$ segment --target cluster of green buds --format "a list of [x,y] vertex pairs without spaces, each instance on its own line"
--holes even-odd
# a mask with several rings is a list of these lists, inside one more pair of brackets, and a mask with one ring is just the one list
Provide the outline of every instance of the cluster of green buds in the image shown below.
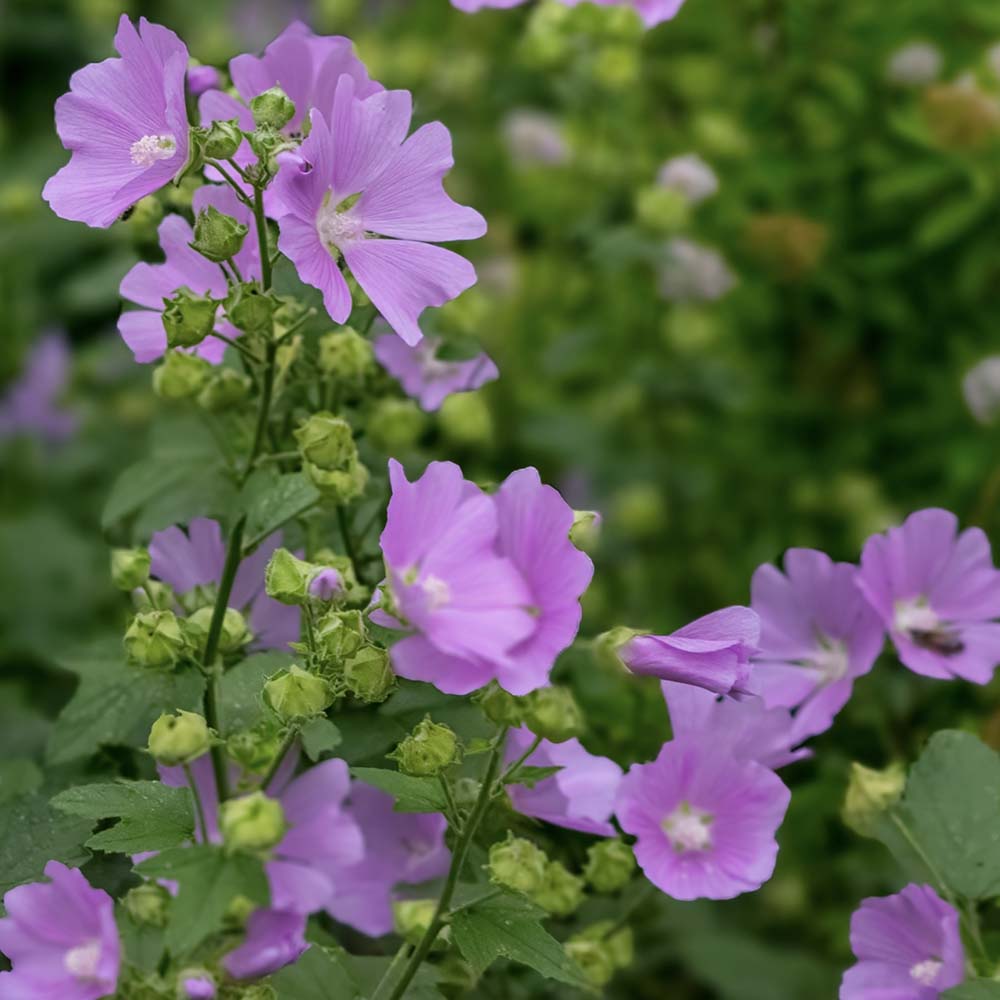
[[374,355],[371,343],[351,327],[344,327],[338,330],[329,332],[319,337],[318,346],[317,365],[321,373],[349,391],[359,391],[376,370]]
[[153,392],[162,399],[169,401],[181,401],[197,397],[209,382],[212,367],[209,362],[195,354],[186,353],[182,350],[172,349],[167,351],[162,361],[153,372]]
[[523,895],[554,916],[568,916],[577,910],[584,900],[584,879],[571,873],[561,862],[548,858],[544,851],[531,841],[508,832],[507,838],[491,846],[488,858],[489,879],[495,884]]
[[129,592],[148,584],[151,565],[151,558],[148,550],[139,548],[133,549],[113,549],[111,553],[111,576],[114,586],[123,591]]
[[124,645],[129,661],[136,666],[161,670],[171,670],[184,658],[194,653],[189,638],[177,616],[170,609],[142,611],[134,616],[124,636]]
[[457,736],[449,726],[433,722],[427,715],[397,746],[389,758],[397,761],[400,771],[408,775],[420,777],[437,776],[462,759],[462,748]]
[[352,429],[346,420],[327,411],[313,414],[301,424],[295,432],[305,471],[313,483],[327,499],[338,504],[347,503],[361,495],[368,481],[368,470],[360,461]]
[[634,956],[634,943],[632,931],[627,927],[617,928],[613,921],[601,921],[572,936],[564,945],[566,953],[577,963],[593,986],[598,989],[604,987],[611,979],[616,971],[627,967],[632,963]]
[[[253,636],[242,613],[232,608],[226,608],[223,614],[217,650],[223,654],[235,653],[252,640]],[[183,621],[184,628],[192,645],[199,649],[204,646],[214,613],[214,608],[206,606],[196,610]]]
[[584,731],[583,715],[570,689],[559,686],[541,688],[525,696],[513,696],[493,682],[477,694],[474,699],[488,718],[497,725],[514,727],[525,725],[536,735],[555,743],[560,743],[579,735]]
[[310,562],[297,557],[287,549],[280,548],[275,550],[265,570],[265,587],[267,595],[283,604],[301,606],[322,606],[355,603],[363,599],[367,592],[359,585],[350,558],[323,551],[320,562]]
[[[392,904],[395,930],[403,939],[412,945],[417,946],[431,925],[437,906],[437,901],[433,899],[419,899],[415,900],[398,900]],[[450,942],[450,928],[444,927],[435,940],[431,950],[444,951]]]
[[226,754],[249,775],[262,775],[268,772],[283,747],[283,726],[275,719],[268,717],[248,728],[240,729],[231,732],[226,739]]
[[631,880],[636,868],[636,861],[631,847],[619,839],[608,839],[599,841],[588,848],[586,865],[584,869],[584,875],[588,884],[598,893],[613,893],[625,887]]
[[263,691],[264,700],[281,722],[286,723],[302,722],[322,715],[334,700],[334,692],[329,682],[323,677],[294,664],[286,670],[280,672],[266,682]]
[[128,891],[122,900],[123,907],[135,924],[161,928],[166,926],[171,897],[166,888],[154,882],[148,881]]

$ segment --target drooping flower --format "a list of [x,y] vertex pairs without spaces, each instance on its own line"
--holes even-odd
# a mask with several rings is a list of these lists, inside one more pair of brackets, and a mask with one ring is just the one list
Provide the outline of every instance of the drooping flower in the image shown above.
[[449,361],[438,358],[437,353],[441,345],[438,339],[427,336],[415,346],[411,347],[392,334],[386,334],[376,339],[373,346],[376,359],[388,373],[399,381],[404,391],[418,402],[422,409],[429,412],[436,411],[449,395],[474,390],[499,377],[499,372],[494,362],[485,352],[472,359],[460,361]]
[[651,882],[668,895],[683,901],[701,898],[724,899],[757,889],[772,876],[778,849],[774,834],[782,821],[790,799],[789,790],[773,772],[755,761],[742,760],[700,738],[669,741],[653,762],[632,766],[622,781],[615,811],[623,830],[638,837],[634,849],[637,862]]
[[439,814],[404,814],[395,811],[392,796],[356,780],[351,786],[348,810],[360,828],[364,844],[364,854],[360,861],[350,866],[337,866],[332,876],[337,888],[326,905],[328,912],[336,919],[370,936],[379,936],[393,930],[392,902],[400,885],[421,883],[446,874],[450,863],[450,853],[444,842],[446,820]]
[[1000,413],[1000,356],[990,356],[979,362],[964,375],[962,382],[962,390],[965,401],[971,413],[978,422],[985,425],[993,424]]
[[279,248],[294,262],[302,280],[322,291],[327,311],[335,322],[345,322],[351,312],[351,294],[338,265],[342,257],[356,280],[391,327],[411,346],[422,338],[417,319],[426,307],[442,305],[475,283],[475,271],[468,261],[434,242],[477,238],[485,232],[485,222],[479,212],[453,202],[442,186],[442,178],[453,164],[450,133],[440,122],[428,123],[406,138],[412,114],[410,93],[403,91],[383,91],[359,100],[354,79],[341,75],[329,119],[314,109],[310,134],[300,148],[299,155],[284,162],[274,183],[280,223]]
[[698,686],[717,694],[741,694],[747,691],[751,658],[756,652],[760,634],[760,622],[756,613],[748,607],[733,606],[704,616],[669,635],[636,634],[630,637],[617,650],[618,656],[631,672]]
[[660,292],[669,301],[682,302],[716,301],[728,293],[735,285],[736,279],[725,260],[718,251],[682,237],[675,237],[668,242],[665,248],[665,258],[660,274]]
[[840,1000],[871,1000],[894,997],[909,1000],[932,1000],[964,980],[964,954],[959,927],[959,913],[928,885],[910,884],[894,896],[866,898],[851,919],[851,947],[859,961],[844,974],[839,992]]
[[32,346],[27,355],[22,373],[0,396],[0,441],[22,434],[53,443],[62,441],[72,435],[78,425],[75,415],[59,407],[58,401],[66,386],[69,376],[71,356],[69,346],[64,335],[53,331],[42,335]]
[[884,628],[857,586],[855,565],[834,562],[822,552],[808,549],[789,549],[784,556],[784,573],[769,563],[756,569],[751,584],[751,605],[761,619],[759,651],[754,658],[752,690],[760,694],[767,706],[798,709],[796,722],[810,736],[825,730],[850,697],[854,680],[870,670],[884,643]]
[[544,112],[523,108],[512,111],[503,121],[503,134],[506,146],[513,162],[521,166],[557,166],[567,163],[570,158],[570,150],[558,119]]
[[[156,264],[141,262],[134,265],[122,280],[119,291],[122,297],[143,308],[121,312],[118,322],[119,332],[139,363],[152,362],[163,355],[168,344],[162,319],[165,299],[170,298],[184,286],[197,295],[206,294],[220,300],[227,295],[227,281],[220,265],[209,260],[190,246],[194,236],[190,224],[180,215],[168,215],[159,226],[159,241],[165,256],[164,262]],[[248,226],[249,232],[234,260],[245,280],[259,280],[261,272],[259,250],[253,214],[236,196],[232,189],[221,185],[207,185],[194,192],[193,207],[196,214],[210,206]],[[227,345],[223,341],[209,336],[193,351],[214,364],[221,362]],[[231,339],[239,336],[240,332],[220,316],[215,330]]]
[[718,179],[711,167],[697,154],[692,153],[674,157],[663,164],[657,176],[657,183],[662,187],[677,191],[691,204],[697,204],[715,194],[719,187]]
[[138,31],[125,14],[121,15],[114,43],[121,57],[86,66],[72,75],[69,92],[57,100],[55,110],[57,131],[64,147],[71,151],[70,162],[47,181],[42,195],[58,216],[105,229],[137,201],[168,183],[186,162],[188,150],[188,124],[185,101],[185,80],[188,64],[187,48],[172,31],[141,18]]
[[958,521],[953,513],[933,508],[911,514],[902,525],[868,539],[863,550],[857,584],[887,627],[902,662],[917,674],[944,679],[959,677],[977,683],[988,683],[1000,658],[1000,587],[1000,573],[994,568],[988,538],[978,527],[958,532]]
[[[602,6],[631,6],[638,12],[646,27],[652,27],[675,16],[683,5],[684,0],[586,0]],[[452,0],[452,4],[460,10],[471,13],[487,8],[501,8],[505,9],[520,5],[526,0]],[[584,0],[560,0],[568,6],[575,6]]]
[[121,949],[114,917],[114,904],[107,892],[91,887],[80,871],[71,869],[56,861],[50,861],[43,870],[49,881],[27,884],[9,890],[4,897],[5,918],[0,920],[0,950],[11,961],[12,971],[0,972],[0,995],[7,1000],[98,1000],[116,991],[121,957]]
[[[212,588],[220,582],[225,561],[225,547],[219,522],[197,517],[188,523],[187,531],[173,526],[153,534],[149,547],[152,576],[170,585],[181,598],[192,595],[192,603],[198,596],[198,588]],[[265,569],[272,553],[281,545],[282,537],[279,531],[263,541],[256,551],[242,561],[237,571],[228,605],[246,614],[256,647],[281,649],[300,638],[299,609],[276,601],[268,596],[264,588]],[[203,594],[205,606],[211,602],[211,592],[206,589]]]
[[296,961],[309,946],[305,938],[307,914],[264,908],[253,912],[248,919],[243,944],[225,955],[221,963],[229,974],[236,980],[258,979],[271,974]]
[[[532,788],[521,784],[508,786],[511,803],[518,812],[565,828],[603,836],[614,836],[615,830],[610,821],[623,772],[616,763],[606,758],[590,754],[576,738],[557,744],[544,740],[524,761],[530,767],[561,767],[557,773],[536,783]],[[520,758],[534,742],[534,735],[524,727],[510,731],[505,752],[507,764]]]

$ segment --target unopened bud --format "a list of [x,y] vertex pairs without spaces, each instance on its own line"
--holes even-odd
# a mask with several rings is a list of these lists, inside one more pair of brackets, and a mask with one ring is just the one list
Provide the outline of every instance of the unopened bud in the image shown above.
[[391,667],[388,651],[378,646],[369,645],[363,647],[344,663],[342,676],[347,689],[360,701],[373,704],[382,702],[391,694],[395,686],[395,675]]
[[282,671],[264,685],[264,700],[282,721],[287,722],[298,719],[309,719],[323,713],[333,700],[332,692],[327,680],[294,664],[286,671]]
[[298,558],[287,549],[279,548],[273,552],[265,570],[265,590],[269,597],[286,605],[305,605],[309,597],[308,589],[311,581],[316,572],[316,566]]
[[897,803],[902,796],[906,781],[905,769],[901,763],[897,762],[882,770],[870,769],[856,762],[851,765],[850,779],[842,810],[842,817],[846,825],[862,836],[874,836],[880,819]]
[[220,807],[219,826],[226,847],[232,850],[265,851],[277,845],[285,835],[286,827],[284,812],[279,801],[259,791],[248,795],[223,802]]
[[338,554],[329,549],[320,549],[315,556],[315,564],[323,568],[335,571],[340,577],[340,592],[334,596],[336,600],[348,603],[356,602],[367,598],[368,592],[366,588],[359,584],[352,561],[348,556]]
[[321,469],[329,471],[344,471],[357,459],[357,450],[352,431],[347,421],[328,412],[320,412],[309,417],[294,433],[304,460]]
[[427,426],[427,416],[413,400],[392,398],[381,399],[372,409],[368,417],[367,429],[374,446],[389,454],[396,454],[409,451],[414,447]]
[[355,460],[345,470],[326,470],[310,462],[305,462],[303,467],[309,478],[321,493],[325,499],[336,505],[341,505],[351,502],[363,494],[369,478],[368,469],[359,461]]
[[204,717],[196,713],[179,710],[176,714],[161,714],[151,728],[148,741],[148,751],[159,764],[170,767],[190,763],[210,750],[212,743],[212,735]]
[[[234,653],[253,638],[248,628],[246,620],[240,612],[232,608],[225,608],[218,644],[218,650],[223,653]],[[204,607],[197,610],[186,619],[185,624],[189,634],[196,645],[201,646],[207,637],[214,612],[213,607]]]
[[210,374],[208,380],[198,395],[197,402],[203,408],[211,412],[222,412],[248,399],[252,384],[249,376],[232,368],[217,365]]
[[559,861],[550,861],[546,867],[544,877],[541,886],[531,894],[531,900],[551,914],[564,917],[576,911],[584,900],[584,880],[573,874]]
[[131,591],[144,585],[149,578],[151,559],[148,551],[144,549],[113,549],[111,555],[111,575],[114,586],[122,591]]
[[194,397],[201,391],[211,371],[211,364],[194,354],[187,354],[176,351],[169,351],[165,356],[163,362],[154,370],[152,382],[154,393],[162,399],[176,401]]
[[183,969],[178,975],[177,981],[176,1000],[215,1000],[218,994],[214,977],[206,969]]
[[230,322],[240,330],[249,333],[262,333],[270,331],[275,313],[280,306],[279,300],[269,291],[265,292],[257,282],[245,282],[233,287],[225,299],[225,313]]
[[540,736],[554,743],[560,743],[580,734],[583,729],[583,717],[571,691],[564,687],[545,687],[529,694],[526,699],[525,724],[535,735]]
[[140,666],[161,669],[173,667],[187,650],[187,643],[179,621],[172,611],[160,610],[139,613],[134,617],[125,634],[124,642],[129,661]]
[[641,190],[638,195],[636,205],[636,212],[640,223],[648,229],[656,233],[670,234],[684,228],[690,219],[691,203],[683,193],[675,189],[658,186],[651,186]]
[[615,967],[610,950],[600,941],[577,937],[573,937],[563,945],[567,955],[580,967],[586,978],[595,988],[600,989],[607,985],[614,975]]
[[492,845],[489,851],[488,867],[490,879],[493,883],[527,895],[537,892],[544,884],[548,860],[544,852],[532,842],[523,838],[518,838],[509,833],[507,839]]
[[592,552],[597,546],[600,536],[600,531],[602,523],[602,515],[596,511],[574,511],[574,520],[570,530],[569,537],[574,546],[584,552]]
[[400,771],[411,776],[436,776],[460,760],[461,754],[458,739],[454,731],[446,725],[434,723],[429,716],[420,721],[409,735],[400,742],[391,756],[398,762]]
[[155,610],[170,610],[176,605],[176,596],[173,590],[169,585],[154,579],[148,579],[142,589],[133,591],[132,598],[136,610],[141,612]]
[[247,225],[209,205],[199,212],[195,222],[192,248],[211,261],[218,263],[231,259],[239,253],[249,230]]
[[171,898],[169,892],[162,886],[154,882],[145,882],[127,892],[122,901],[123,907],[136,924],[163,928],[167,922],[167,916]]
[[169,348],[196,346],[214,331],[218,304],[210,295],[196,294],[186,286],[181,286],[170,299],[165,299],[162,320]]
[[437,900],[428,899],[424,900],[398,900],[392,903],[395,930],[398,934],[411,944],[417,945],[431,924],[437,907]]
[[265,773],[272,764],[282,744],[282,731],[271,719],[267,719],[252,728],[239,730],[229,735],[226,741],[226,749],[228,756],[248,772],[256,774]]
[[622,888],[630,881],[635,870],[636,864],[632,849],[621,840],[610,839],[597,842],[587,849],[587,864],[584,870],[584,874],[589,884],[597,891],[603,893],[612,893]]
[[318,651],[336,667],[341,667],[345,661],[356,654],[367,641],[367,631],[362,613],[355,610],[330,612],[320,619],[313,631]]
[[494,433],[493,420],[485,399],[477,392],[455,393],[445,399],[438,413],[439,425],[444,435],[452,442],[465,447],[476,446],[489,446],[492,442]]
[[495,682],[491,683],[475,695],[474,700],[480,707],[488,719],[498,725],[517,727],[523,723],[525,707],[524,699],[519,698],[508,693]]
[[275,86],[251,99],[250,108],[256,126],[274,129],[281,129],[293,119],[296,110],[294,104],[280,87]]
[[231,159],[235,155],[243,141],[243,134],[240,128],[238,119],[231,120],[215,120],[207,129],[202,141],[202,146],[204,154],[207,158],[221,160]]
[[374,370],[374,357],[372,344],[350,327],[345,327],[340,330],[324,334],[318,341],[318,366],[320,371],[350,385],[360,385]]
[[310,581],[307,589],[309,596],[319,601],[328,602],[344,592],[344,581],[339,571],[330,567],[324,567],[315,574]]

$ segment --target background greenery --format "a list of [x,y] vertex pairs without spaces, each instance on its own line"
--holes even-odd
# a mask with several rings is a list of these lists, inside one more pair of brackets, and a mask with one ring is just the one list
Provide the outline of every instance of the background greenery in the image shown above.
[[[414,91],[419,120],[442,119],[453,132],[457,165],[448,188],[489,218],[489,236],[467,248],[480,270],[480,286],[429,321],[429,328],[478,338],[501,366],[501,381],[432,422],[409,458],[452,457],[482,481],[532,463],[574,503],[606,515],[583,635],[623,622],[667,631],[724,603],[747,602],[751,571],[796,544],[855,560],[866,536],[922,506],[943,505],[992,532],[998,530],[996,432],[973,421],[960,392],[964,371],[995,349],[1000,274],[1000,82],[988,51],[1000,38],[1000,8],[991,0],[690,0],[677,20],[647,33],[615,12],[533,3],[519,10],[464,16],[443,0],[320,0],[304,2],[125,3],[124,7],[175,28],[204,63],[260,48],[296,14],[321,32],[351,35],[375,78]],[[145,453],[158,404],[115,333],[118,283],[137,255],[155,256],[155,224],[145,212],[103,234],[56,219],[39,198],[42,182],[65,160],[52,126],[52,105],[76,67],[108,55],[121,0],[7,0],[0,43],[0,383],[15,378],[32,339],[48,327],[67,331],[76,359],[67,397],[82,430],[62,449],[23,439],[2,444],[0,484],[0,758],[42,762],[48,727],[76,683],[57,663],[82,641],[120,634],[127,610],[108,582],[100,510],[119,471]],[[881,846],[852,836],[837,818],[849,763],[912,759],[933,729],[967,727],[1000,746],[997,688],[917,679],[886,654],[808,761],[784,773],[794,792],[775,879],[759,893],[730,903],[682,905],[663,900],[640,911],[636,967],[614,980],[612,996],[781,1000],[834,994],[839,970],[848,964],[847,920],[861,897],[898,888],[899,875]],[[612,676],[582,644],[559,667],[591,712],[588,746],[624,761],[651,757],[669,731],[655,688]],[[666,238],[680,234],[719,249],[739,280],[719,303],[677,305],[658,294]],[[720,193],[688,213],[656,213],[648,193],[665,158],[698,152],[719,175]],[[554,115],[570,151],[560,165],[517,163],[506,140],[508,115],[523,108]],[[934,43],[944,60],[939,84],[908,89],[886,80],[890,55],[915,39]],[[527,973],[513,985],[484,982],[482,996],[553,995]]]

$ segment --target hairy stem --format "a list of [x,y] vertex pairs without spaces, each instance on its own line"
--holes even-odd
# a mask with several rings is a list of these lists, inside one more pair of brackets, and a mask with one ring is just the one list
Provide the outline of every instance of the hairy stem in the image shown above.
[[182,764],[182,767],[194,801],[195,810],[202,841],[208,843],[208,831],[204,809],[201,797],[189,763]]

